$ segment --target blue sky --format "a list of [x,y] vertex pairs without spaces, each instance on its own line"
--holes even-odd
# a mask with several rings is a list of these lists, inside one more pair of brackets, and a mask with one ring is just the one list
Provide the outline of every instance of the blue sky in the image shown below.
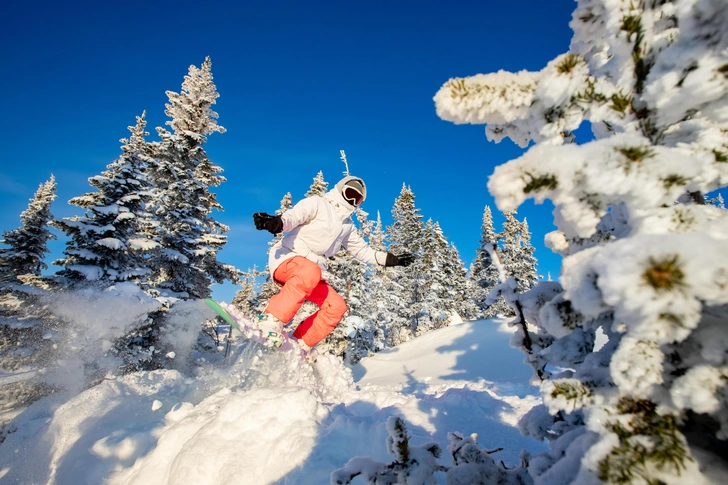
[[[216,191],[226,211],[215,217],[231,227],[228,244],[219,259],[242,268],[265,265],[268,235],[253,229],[251,214],[256,211],[274,211],[288,190],[299,201],[320,169],[328,182],[337,182],[343,169],[338,150],[346,149],[352,173],[365,179],[370,194],[363,207],[373,218],[379,210],[386,225],[391,222],[391,207],[404,182],[412,188],[422,215],[439,222],[446,236],[455,243],[467,264],[475,257],[484,205],[495,205],[485,186],[493,168],[523,152],[509,141],[494,145],[486,140],[482,126],[455,126],[436,117],[432,96],[451,77],[504,70],[539,70],[552,58],[568,49],[571,32],[568,26],[575,3],[569,0],[496,2],[454,1],[446,2],[257,2],[95,2],[5,2],[0,17],[0,32],[5,68],[0,80],[4,100],[0,106],[3,159],[0,175],[0,231],[17,228],[20,214],[37,187],[53,173],[57,177],[59,197],[52,209],[56,218],[82,213],[65,201],[90,190],[87,178],[99,173],[120,154],[119,141],[138,115],[146,109],[151,141],[156,138],[154,127],[164,125],[165,90],[178,91],[190,63],[198,66],[211,55],[215,82],[221,95],[215,108],[227,133],[212,135],[206,147],[209,157],[224,169],[228,181]],[[544,235],[553,229],[551,206],[527,203],[518,212],[529,219],[541,274],[557,276],[561,260],[542,245]],[[215,298],[229,300],[235,289],[228,285],[215,289]],[[47,263],[60,256],[65,238],[60,236]]]

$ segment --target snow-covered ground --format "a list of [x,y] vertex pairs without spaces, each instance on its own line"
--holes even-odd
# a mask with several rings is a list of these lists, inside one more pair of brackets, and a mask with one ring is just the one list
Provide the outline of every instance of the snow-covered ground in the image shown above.
[[[312,368],[292,354],[267,354],[239,339],[229,365],[205,365],[194,379],[172,369],[139,373],[104,382],[73,396],[57,393],[34,403],[15,418],[5,441],[0,446],[0,483],[18,484],[247,484],[328,484],[329,474],[355,456],[368,456],[388,464],[393,459],[386,451],[386,419],[395,414],[406,419],[413,446],[435,441],[446,450],[448,432],[478,433],[482,448],[506,448],[493,457],[515,465],[520,450],[543,451],[547,445],[522,437],[515,427],[516,420],[538,401],[536,388],[528,385],[531,369],[522,363],[523,354],[507,345],[512,333],[501,320],[468,322],[435,331],[365,360],[350,370],[333,357],[321,357]],[[446,451],[438,462],[451,465]],[[436,474],[439,483],[444,483],[444,474]]]

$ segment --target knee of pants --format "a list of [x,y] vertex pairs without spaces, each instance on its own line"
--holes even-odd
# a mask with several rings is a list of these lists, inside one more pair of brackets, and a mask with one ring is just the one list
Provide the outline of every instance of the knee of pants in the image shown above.
[[327,300],[325,304],[323,309],[325,312],[331,319],[334,326],[339,323],[339,322],[347,310],[346,304],[342,297],[337,294],[330,296]]
[[320,283],[322,276],[321,268],[317,265],[312,263],[311,265],[306,267],[306,270],[300,273],[300,277],[302,281],[306,288],[313,289]]

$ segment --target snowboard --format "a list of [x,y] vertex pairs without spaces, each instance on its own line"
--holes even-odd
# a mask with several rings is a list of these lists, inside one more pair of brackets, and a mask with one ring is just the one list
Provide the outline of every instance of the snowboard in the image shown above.
[[[241,313],[231,305],[224,303],[219,303],[209,298],[204,301],[212,310],[234,328],[240,332],[247,339],[273,350],[276,349],[262,334],[253,320]],[[282,334],[284,341],[276,350],[285,351],[290,350],[297,346],[289,339],[285,331]]]

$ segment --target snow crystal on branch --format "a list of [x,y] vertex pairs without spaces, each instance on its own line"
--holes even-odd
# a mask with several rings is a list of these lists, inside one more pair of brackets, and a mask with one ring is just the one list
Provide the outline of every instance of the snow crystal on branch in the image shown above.
[[637,221],[646,215],[644,209],[669,205],[687,191],[699,191],[706,192],[715,188],[713,161],[707,156],[692,157],[688,150],[651,145],[648,139],[634,135],[623,134],[581,145],[552,146],[536,145],[521,157],[497,168],[488,183],[489,190],[495,195],[499,208],[506,210],[514,209],[527,198],[533,198],[538,204],[549,198],[555,205],[557,227],[567,237],[587,238],[597,233],[598,225],[611,206],[623,203],[631,220]]
[[493,74],[482,74],[464,78],[455,78],[448,81],[435,95],[437,114],[440,118],[459,124],[471,123],[476,124],[503,124],[525,118],[533,101],[539,74],[526,71],[521,71],[515,74],[501,70]]

